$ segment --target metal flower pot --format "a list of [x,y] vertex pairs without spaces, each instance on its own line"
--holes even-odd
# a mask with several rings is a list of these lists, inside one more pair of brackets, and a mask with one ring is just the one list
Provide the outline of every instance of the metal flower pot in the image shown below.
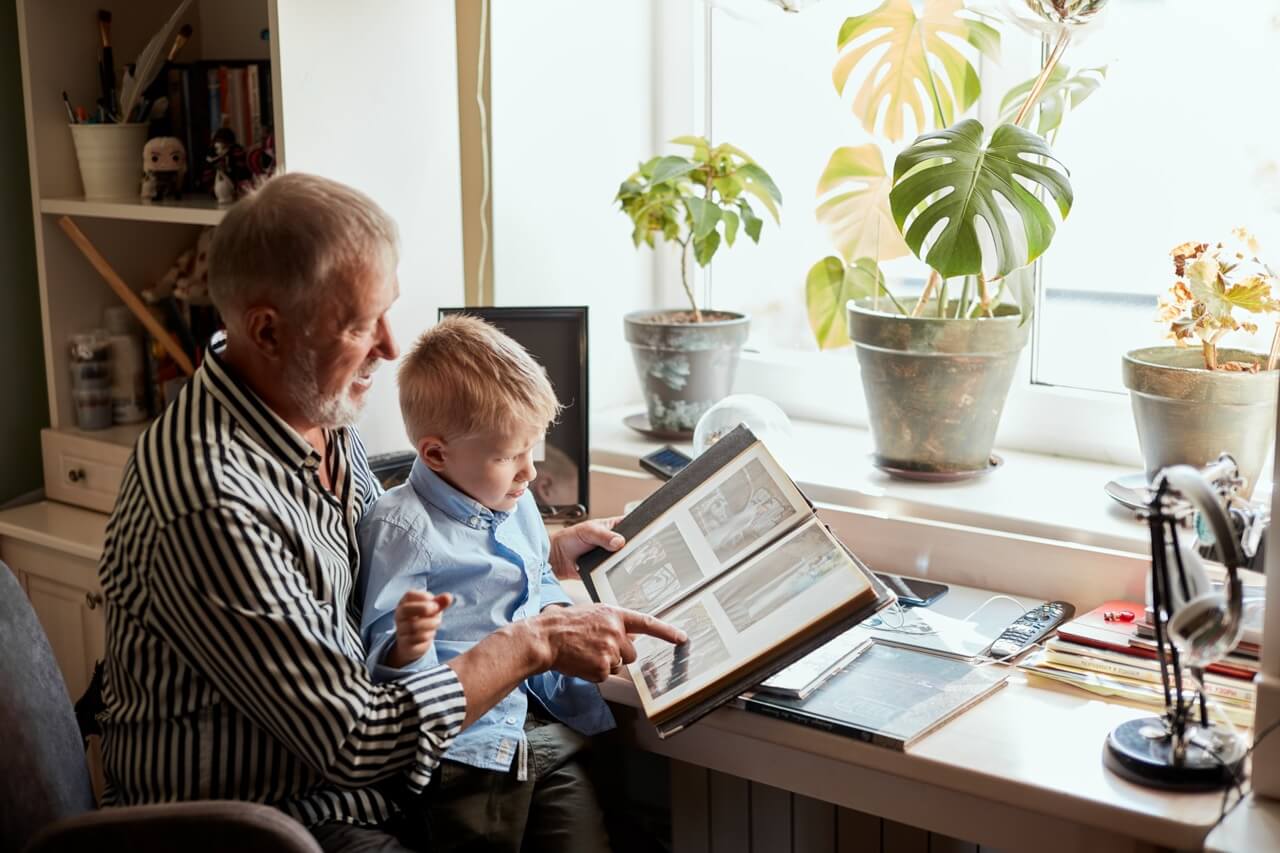
[[[1123,378],[1130,396],[1148,481],[1161,469],[1174,464],[1207,465],[1225,451],[1232,454],[1246,483],[1244,495],[1251,494],[1274,438],[1279,370],[1250,373],[1205,370],[1201,349],[1164,346],[1132,350],[1123,357]],[[1219,349],[1219,361],[1265,362],[1265,356],[1243,350]]]
[[706,410],[731,392],[740,352],[748,334],[749,316],[738,312],[702,311],[703,322],[692,323],[692,312],[685,310],[631,312],[624,319],[626,340],[630,343],[646,406],[650,426],[659,431],[692,432],[697,421]]
[[[884,468],[927,474],[963,476],[988,471],[995,434],[1021,351],[1027,343],[1030,329],[1014,306],[997,306],[993,318],[946,319],[929,316],[912,317],[874,310],[866,300],[848,306],[848,333],[855,345],[875,448],[876,464]],[[937,309],[926,307],[924,316]]]

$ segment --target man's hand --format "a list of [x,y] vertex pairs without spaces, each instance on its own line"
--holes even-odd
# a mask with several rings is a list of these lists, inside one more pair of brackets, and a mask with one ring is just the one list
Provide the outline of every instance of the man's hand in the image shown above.
[[626,542],[624,538],[612,529],[621,520],[619,516],[610,519],[586,521],[558,531],[550,537],[550,561],[553,572],[558,579],[570,580],[579,578],[576,564],[579,557],[596,547],[602,547],[612,551],[620,550]]
[[624,665],[633,662],[637,656],[631,635],[644,634],[677,644],[686,643],[687,637],[683,631],[646,614],[602,604],[550,608],[533,620],[544,643],[545,660],[542,668],[600,683]]
[[451,594],[432,595],[428,592],[414,589],[406,592],[395,609],[395,640],[383,659],[386,665],[395,668],[401,668],[419,659],[429,650],[442,620],[443,611],[449,607],[453,599]]

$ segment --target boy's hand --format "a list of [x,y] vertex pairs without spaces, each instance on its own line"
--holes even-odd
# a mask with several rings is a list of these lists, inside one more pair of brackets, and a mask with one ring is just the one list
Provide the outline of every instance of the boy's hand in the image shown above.
[[442,620],[443,611],[451,605],[453,598],[451,594],[432,595],[428,592],[420,590],[410,590],[404,594],[394,612],[395,638],[385,658],[385,665],[395,668],[401,668],[421,658],[429,649]]

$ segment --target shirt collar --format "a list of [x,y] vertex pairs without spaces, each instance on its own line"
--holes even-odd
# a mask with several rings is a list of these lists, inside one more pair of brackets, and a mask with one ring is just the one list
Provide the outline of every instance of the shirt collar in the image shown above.
[[423,500],[455,521],[476,529],[485,529],[497,526],[507,519],[512,513],[492,510],[454,487],[423,463],[420,457],[415,459],[410,474],[409,481],[416,494]]
[[310,443],[275,413],[260,397],[238,378],[222,356],[226,346],[225,332],[218,332],[211,341],[196,377],[204,387],[233,414],[238,426],[259,444],[295,468],[318,468],[322,457]]

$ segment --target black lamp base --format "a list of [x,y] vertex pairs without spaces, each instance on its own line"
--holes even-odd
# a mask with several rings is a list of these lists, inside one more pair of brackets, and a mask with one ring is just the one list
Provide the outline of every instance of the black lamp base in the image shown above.
[[1118,775],[1137,784],[1171,790],[1202,791],[1221,789],[1243,780],[1244,764],[1247,748],[1240,738],[1218,727],[1188,723],[1186,734],[1187,745],[1182,761],[1175,761],[1172,741],[1163,718],[1147,717],[1123,723],[1109,734],[1104,751],[1104,765]]

